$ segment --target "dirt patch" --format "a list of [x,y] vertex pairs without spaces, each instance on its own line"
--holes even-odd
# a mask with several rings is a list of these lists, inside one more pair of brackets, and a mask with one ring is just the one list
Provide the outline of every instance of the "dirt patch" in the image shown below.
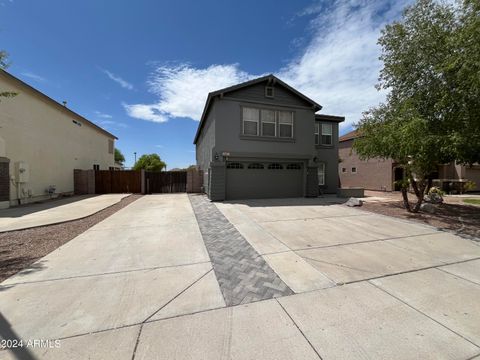
[[46,255],[74,238],[88,229],[141,197],[143,195],[131,195],[124,198],[119,202],[94,214],[84,218],[63,223],[15,231],[0,233],[0,282],[32,264],[40,258]]
[[438,206],[438,211],[434,214],[420,213],[408,213],[403,206],[402,201],[394,201],[390,202],[364,202],[362,209],[373,212],[390,216],[416,221],[436,227],[443,230],[452,231],[460,235],[480,242],[480,207],[458,204],[443,204]]

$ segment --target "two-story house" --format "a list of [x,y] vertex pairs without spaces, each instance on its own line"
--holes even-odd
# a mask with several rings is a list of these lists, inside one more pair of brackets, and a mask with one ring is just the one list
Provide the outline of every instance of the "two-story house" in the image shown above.
[[197,164],[204,177],[204,190],[210,199],[216,201],[236,199],[299,197],[308,196],[314,197],[321,193],[336,193],[338,185],[338,123],[345,121],[343,117],[314,114],[323,107],[272,75],[263,77],[213,92],[209,93],[195,138]]
[[0,208],[44,200],[60,194],[72,194],[74,190],[74,169],[108,169],[114,167],[114,146],[116,137],[70,109],[64,104],[59,103],[43,93],[3,70],[0,70],[0,91],[16,92],[16,97],[1,100],[0,105]]

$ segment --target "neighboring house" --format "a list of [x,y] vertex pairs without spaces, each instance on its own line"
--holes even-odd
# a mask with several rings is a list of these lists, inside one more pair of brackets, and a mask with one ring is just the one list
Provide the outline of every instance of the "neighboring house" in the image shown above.
[[114,167],[114,146],[115,136],[8,73],[0,70],[0,91],[12,91],[18,94],[12,98],[2,98],[0,104],[0,206],[5,207],[44,199],[50,197],[54,194],[73,193],[74,189],[73,169],[108,169]]
[[113,169],[116,170],[125,170],[125,167],[123,163],[121,162],[115,161],[114,164]]
[[[359,137],[358,132],[354,130],[344,135],[339,138],[339,155],[340,159],[339,168],[339,174],[341,187],[362,187],[370,190],[391,191],[400,190],[395,182],[404,178],[404,171],[402,167],[397,164],[391,159],[385,159],[375,158],[367,160],[360,160],[356,152],[352,149],[354,140]],[[457,184],[464,183],[468,180],[476,182],[476,191],[480,190],[480,166],[476,165],[469,167],[452,163],[439,166],[438,172],[433,174],[434,183],[448,191]]]
[[211,200],[318,196],[319,192],[324,193],[336,193],[338,186],[338,123],[344,121],[343,117],[314,114],[323,107],[272,75],[268,75],[251,81],[209,93],[195,138],[197,164],[204,177],[203,184],[205,192]]

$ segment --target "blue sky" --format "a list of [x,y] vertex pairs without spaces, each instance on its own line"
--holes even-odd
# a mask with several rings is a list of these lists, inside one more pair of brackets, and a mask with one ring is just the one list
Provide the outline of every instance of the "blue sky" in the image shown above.
[[182,167],[195,163],[193,139],[206,96],[208,92],[272,72],[325,107],[321,113],[347,116],[340,132],[345,132],[361,117],[361,112],[383,100],[385,96],[374,89],[380,67],[377,40],[381,27],[397,18],[409,0],[295,1],[255,0],[229,1],[100,1],[96,0],[70,1],[58,0],[42,1],[0,0],[0,45],[10,53],[11,66],[8,71],[60,102],[66,99],[69,107],[119,137],[117,144],[126,157],[128,166],[132,165],[134,151],[138,154],[157,152],[167,163],[169,168]]

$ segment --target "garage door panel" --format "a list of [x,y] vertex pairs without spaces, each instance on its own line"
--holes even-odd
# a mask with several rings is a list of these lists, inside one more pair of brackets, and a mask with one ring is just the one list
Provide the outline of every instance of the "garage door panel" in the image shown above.
[[252,163],[242,162],[240,168],[236,163],[229,166],[238,168],[231,168],[227,167],[226,192],[227,199],[241,199],[266,198],[299,197],[303,196],[303,166],[298,162],[300,169],[287,169],[286,164],[282,164],[283,169],[268,169],[268,163],[264,163],[265,169],[249,169],[248,165]]

